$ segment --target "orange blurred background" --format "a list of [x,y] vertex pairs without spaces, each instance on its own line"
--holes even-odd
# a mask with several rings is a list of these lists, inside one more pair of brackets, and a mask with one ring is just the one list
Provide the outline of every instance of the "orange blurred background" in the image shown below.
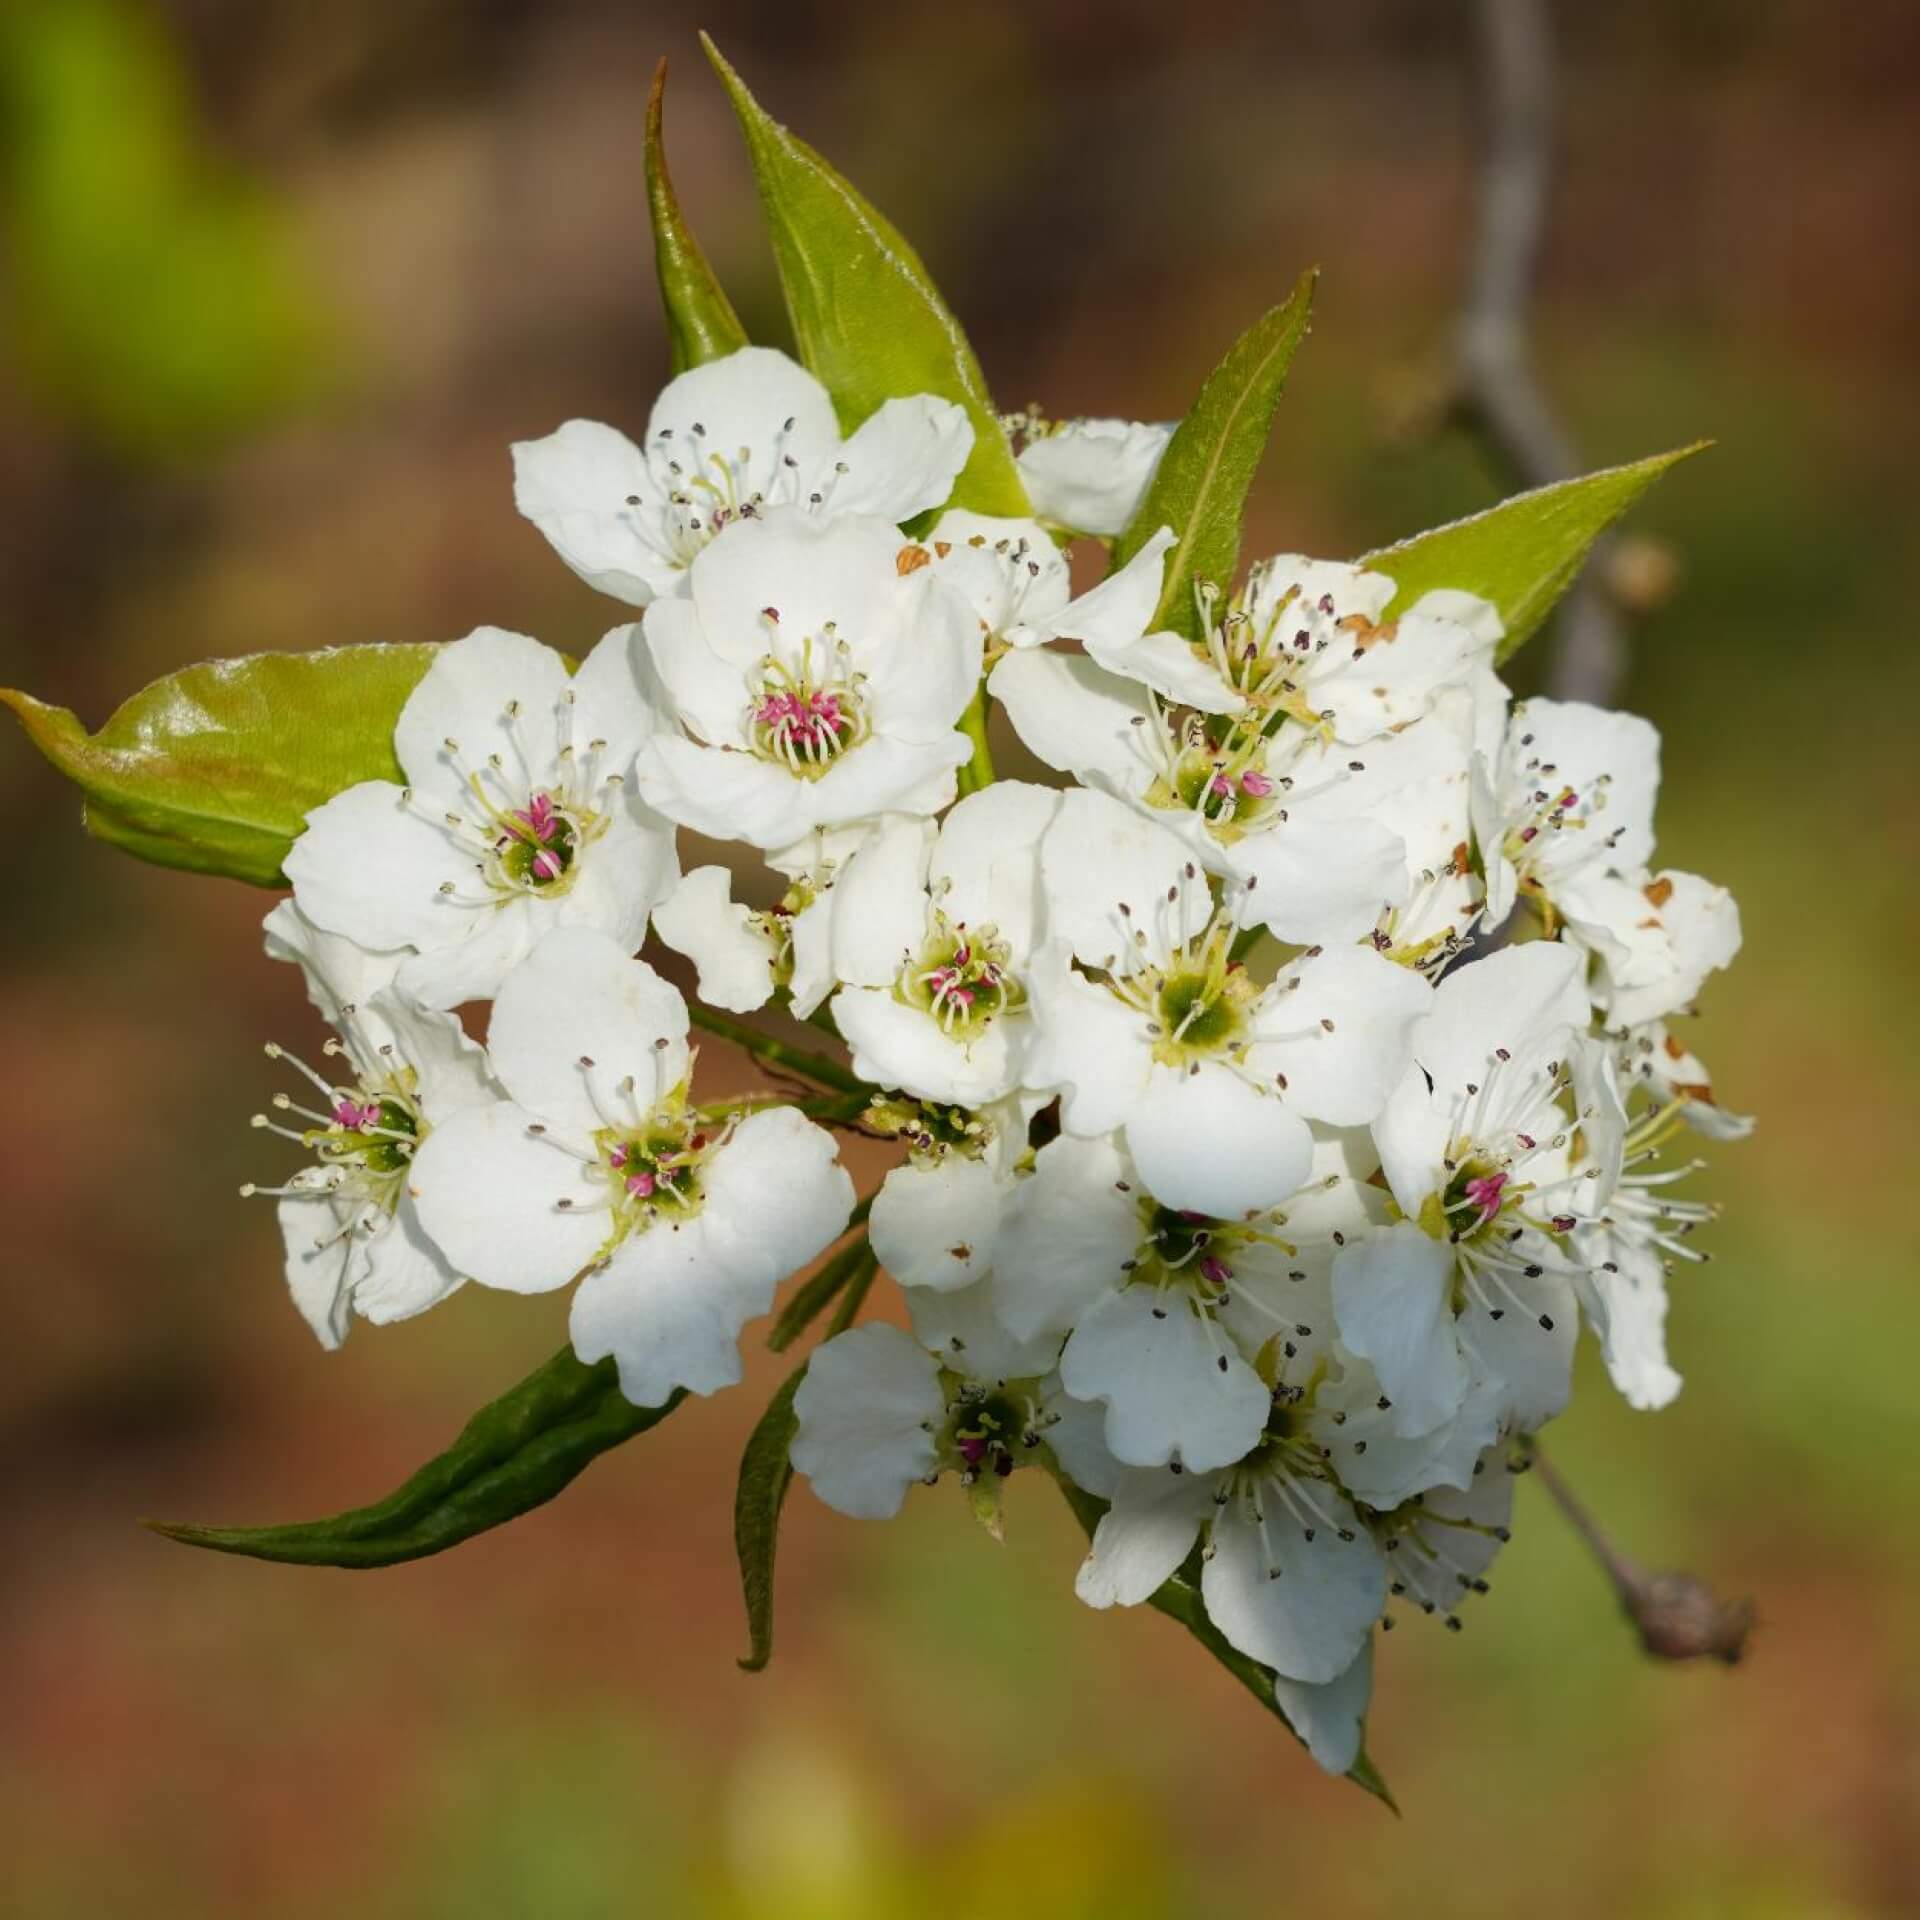
[[[1688,1391],[1658,1417],[1620,1407],[1589,1352],[1554,1455],[1633,1551],[1756,1596],[1761,1626],[1739,1671],[1652,1668],[1540,1490],[1523,1486],[1515,1540],[1460,1638],[1409,1628],[1387,1642],[1371,1744],[1405,1817],[1328,1780],[1165,1620],[1088,1614],[1070,1591],[1079,1538],[1046,1487],[1015,1481],[1006,1547],[987,1541],[946,1486],[884,1528],[789,1502],[773,1667],[746,1677],[730,1530],[733,1466],[779,1363],[597,1466],[555,1505],[438,1561],[357,1577],[195,1556],[139,1530],[135,1518],[303,1518],[382,1493],[563,1338],[564,1304],[464,1293],[436,1315],[319,1353],[283,1297],[272,1215],[231,1196],[275,1168],[245,1121],[270,1089],[261,1043],[312,1037],[297,980],[258,956],[259,894],[139,867],[80,835],[72,797],[11,730],[0,736],[9,883],[0,939],[8,1391],[0,1407],[0,1906],[20,1916],[823,1916],[1013,1911],[1157,1920],[1271,1909],[1410,1916],[1842,1916],[1920,1913],[1916,1225],[1912,582],[1920,313],[1920,10],[1901,0],[1621,0],[1560,8],[1564,159],[1537,330],[1546,378],[1594,466],[1708,435],[1721,446],[1668,479],[1638,521],[1680,557],[1680,590],[1637,628],[1630,700],[1667,732],[1662,857],[1731,883],[1746,909],[1747,954],[1709,993],[1700,1041],[1724,1099],[1763,1123],[1697,1184],[1729,1202],[1712,1266],[1680,1276],[1672,1332]],[[1423,419],[1462,284],[1475,116],[1463,8],[1422,4],[826,6],[182,0],[17,0],[0,18],[0,677],[99,720],[146,679],[203,655],[519,627],[578,653],[617,620],[513,513],[506,445],[580,413],[636,429],[665,370],[641,192],[639,126],[653,60],[671,55],[668,142],[683,201],[756,338],[780,339],[779,303],[744,160],[692,32],[706,25],[768,106],[834,159],[913,237],[964,319],[1003,404],[1171,417],[1233,333],[1315,260],[1326,272],[1257,501],[1251,544],[1349,554],[1490,501],[1497,481],[1472,445]]]

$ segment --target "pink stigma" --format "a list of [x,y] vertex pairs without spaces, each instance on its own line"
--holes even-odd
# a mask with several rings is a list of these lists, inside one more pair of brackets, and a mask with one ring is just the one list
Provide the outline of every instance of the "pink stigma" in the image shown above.
[[956,1442],[956,1449],[969,1467],[977,1467],[985,1456],[987,1451],[987,1442],[983,1436],[959,1436]]
[[565,870],[559,856],[550,850],[544,849],[533,858],[531,869],[536,878],[548,882],[558,879]]
[[537,841],[546,842],[552,839],[557,823],[551,796],[545,790],[532,795],[527,808],[514,810],[512,817],[527,827]]
[[625,1188],[629,1195],[638,1198],[650,1198],[656,1190],[656,1180],[653,1174],[643,1171],[629,1175],[625,1182]]
[[1270,777],[1256,770],[1249,770],[1241,776],[1240,785],[1243,792],[1257,798],[1269,797],[1275,790],[1275,783]]
[[1235,790],[1231,776],[1217,772],[1212,777],[1209,783],[1211,792],[1224,797],[1230,797]]
[[1464,1186],[1464,1196],[1478,1211],[1479,1223],[1483,1225],[1500,1212],[1502,1194],[1510,1175],[1502,1171],[1487,1176],[1470,1179]]
[[345,1096],[336,1100],[333,1110],[334,1118],[337,1124],[351,1131],[359,1131],[376,1124],[380,1116],[379,1104],[374,1102],[359,1104]]
[[1214,1287],[1225,1287],[1233,1277],[1233,1270],[1229,1264],[1217,1256],[1209,1254],[1200,1262],[1200,1272]]

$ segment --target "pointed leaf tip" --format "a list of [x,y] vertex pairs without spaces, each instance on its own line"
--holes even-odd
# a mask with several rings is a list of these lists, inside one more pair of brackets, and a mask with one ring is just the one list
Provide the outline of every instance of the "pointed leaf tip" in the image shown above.
[[914,249],[878,209],[824,159],[763,109],[708,35],[700,35],[703,48],[728,93],[748,149],[800,357],[831,394],[842,429],[850,433],[889,400],[928,394],[961,407],[973,429],[973,444],[951,495],[951,505],[993,515],[1020,517],[1031,511],[1004,429],[966,335]]
[[1144,500],[1114,548],[1114,566],[1124,566],[1163,525],[1173,528],[1177,543],[1169,556],[1154,625],[1196,639],[1201,635],[1193,587],[1203,579],[1230,590],[1237,563],[1246,504],[1271,431],[1292,358],[1309,329],[1318,267],[1303,272],[1286,302],[1268,311],[1237,340],[1206,381],[1191,411],[1176,429]]
[[748,336],[681,210],[666,162],[663,133],[664,93],[669,62],[663,57],[657,66],[647,105],[644,152],[649,211],[653,230],[656,271],[667,323],[671,372],[675,374],[734,352],[748,344]]
[[1399,587],[1392,610],[1403,611],[1431,589],[1454,588],[1476,594],[1495,605],[1506,627],[1495,660],[1502,665],[1542,626],[1556,603],[1574,583],[1595,541],[1673,466],[1713,444],[1702,440],[1650,457],[1516,495],[1484,511],[1363,556],[1360,564],[1395,580]]

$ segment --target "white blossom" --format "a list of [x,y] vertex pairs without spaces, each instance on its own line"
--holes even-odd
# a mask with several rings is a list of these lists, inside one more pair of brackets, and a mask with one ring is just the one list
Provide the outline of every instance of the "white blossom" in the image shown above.
[[777,350],[747,347],[678,375],[659,393],[641,446],[612,427],[576,418],[542,440],[514,445],[515,502],[571,568],[592,586],[637,606],[682,589],[695,557],[726,527],[779,505],[827,516],[858,513],[898,523],[945,501],[972,448],[973,430],[962,408],[929,395],[888,400],[843,442],[827,391],[816,378]]
[[461,1278],[421,1228],[411,1181],[413,1157],[432,1129],[452,1115],[498,1097],[484,1055],[451,1015],[421,1009],[391,984],[402,955],[370,952],[312,925],[291,901],[282,901],[264,919],[265,950],[302,968],[310,1001],[336,1031],[317,1070],[275,1044],[267,1055],[294,1068],[306,1084],[297,1096],[280,1092],[252,1124],[296,1142],[314,1161],[278,1187],[246,1186],[242,1192],[274,1194],[285,1246],[287,1284],[297,1307],[325,1348],[336,1348],[345,1337],[353,1310],[379,1325],[412,1316],[449,1295]]
[[887,1518],[898,1512],[910,1485],[951,1470],[966,1483],[1001,1481],[1038,1448],[1047,1426],[1052,1343],[1017,1343],[1004,1332],[980,1287],[958,1292],[910,1294],[914,1331],[873,1323],[839,1334],[816,1349],[793,1402],[797,1428],[789,1456],[823,1502],[856,1518]]
[[610,632],[571,677],[559,655],[527,637],[487,627],[441,649],[403,707],[395,729],[395,749],[407,785],[365,781],[312,810],[284,865],[299,908],[314,924],[374,950],[412,949],[398,969],[399,988],[435,1008],[487,997],[543,934],[557,927],[597,928],[631,951],[642,943],[650,911],[678,877],[671,827],[636,799],[631,775],[635,753],[658,722],[641,685],[637,628]]
[[1678,1103],[1685,1122],[1711,1139],[1734,1140],[1749,1137],[1756,1123],[1751,1117],[1734,1113],[1717,1103],[1708,1068],[1690,1048],[1671,1032],[1664,1021],[1655,1021],[1609,1035],[1623,1087],[1642,1086],[1656,1104]]
[[1038,845],[1060,806],[1055,791],[1003,780],[959,801],[940,824],[904,818],[876,830],[848,860],[832,898],[830,970],[844,984],[831,1001],[835,1023],[852,1049],[855,1071],[866,1080],[931,1101],[977,1108],[1004,1097],[1022,1082],[1032,1031],[1026,977],[1046,924]]
[[1027,1066],[1031,1085],[1063,1089],[1062,1121],[1068,1132],[1087,1138],[1120,1130],[1146,1182],[1164,1204],[1226,1218],[1280,1203],[1306,1179],[1313,1150],[1308,1120],[1350,1127],[1370,1122],[1406,1067],[1411,1034],[1432,996],[1418,976],[1365,948],[1314,950],[1285,964],[1277,978],[1262,986],[1232,956],[1238,922],[1216,912],[1204,878],[1177,838],[1103,794],[1069,791],[1041,845],[1052,941],[1035,959],[1031,985],[1038,1034]]
[[[1602,1049],[1586,1037],[1587,1008],[1578,955],[1566,947],[1539,943],[1500,951],[1447,977],[1413,1042],[1413,1064],[1373,1126],[1384,1174],[1403,1219],[1340,1253],[1334,1268],[1334,1307],[1342,1343],[1371,1364],[1394,1403],[1396,1431],[1410,1437],[1430,1432],[1458,1415],[1479,1372],[1501,1383],[1504,1418],[1527,1430],[1557,1413],[1567,1398],[1578,1266],[1566,1243],[1580,1220],[1574,1208],[1577,1189],[1601,1202],[1619,1163],[1624,1120]],[[1576,1178],[1570,1147],[1577,1119],[1598,1178]]]
[[966,602],[927,566],[900,566],[908,547],[889,523],[863,515],[825,519],[782,508],[732,525],[694,560],[688,597],[655,600],[644,619],[646,644],[679,726],[646,742],[637,773],[644,798],[668,817],[711,835],[774,850],[887,813],[933,814],[954,798],[954,772],[972,750],[957,726],[979,679],[983,640]]
[[614,1356],[623,1393],[638,1406],[661,1405],[677,1387],[707,1395],[740,1379],[738,1336],[743,1323],[769,1310],[777,1284],[812,1260],[844,1230],[854,1194],[828,1135],[789,1106],[742,1113],[693,1103],[685,1002],[648,966],[590,929],[551,934],[504,981],[493,1008],[488,1049],[509,1098],[463,1112],[434,1134],[414,1162],[420,1220],[451,1262],[479,1283],[519,1293],[549,1292],[584,1274],[571,1306],[572,1344],[583,1362]]

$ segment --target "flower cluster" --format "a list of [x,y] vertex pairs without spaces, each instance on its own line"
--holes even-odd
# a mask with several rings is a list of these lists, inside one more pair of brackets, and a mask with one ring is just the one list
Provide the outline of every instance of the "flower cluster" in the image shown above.
[[[1669,1024],[1740,944],[1730,896],[1653,860],[1659,739],[1644,720],[1545,699],[1514,703],[1496,673],[1500,613],[1466,591],[1430,590],[1402,609],[1384,572],[1283,554],[1196,589],[1191,621],[1162,615],[1174,530],[1161,528],[1076,598],[1068,554],[1136,522],[1170,431],[1116,421],[1011,421],[1032,517],[998,519],[948,505],[976,432],[962,408],[931,395],[891,399],[844,437],[825,388],[783,354],[749,346],[673,379],[639,439],[581,420],[515,450],[518,505],[577,575],[639,611],[576,666],[531,638],[484,628],[441,650],[401,711],[393,746],[404,781],[356,784],[311,813],[266,929],[269,952],[299,963],[336,1039],[286,1094],[255,1122],[298,1143],[308,1163],[276,1187],[292,1295],[322,1341],[429,1308],[465,1280],[520,1293],[574,1287],[572,1342],[642,1407],[739,1381],[741,1328],[860,1219],[905,1308],[820,1344],[792,1400],[791,1461],[824,1502],[857,1517],[895,1514],[912,1484],[953,1473],[992,1526],[1011,1473],[1040,1464],[1101,1514],[1077,1588],[1093,1607],[1142,1603],[1184,1569],[1225,1641],[1272,1672],[1278,1703],[1324,1766],[1355,1763],[1376,1629],[1400,1602],[1455,1626],[1505,1538],[1524,1439],[1563,1408],[1582,1320],[1634,1406],[1670,1400],[1665,1276],[1711,1208],[1675,1197],[1662,1155],[1683,1130],[1742,1132]],[[703,1097],[689,1029],[766,1007],[827,1030],[851,1056],[806,1091]],[[900,1155],[857,1220],[833,1127],[894,1142]],[[988,695],[1057,784],[994,780],[984,749]],[[743,848],[731,865],[679,868],[678,829]],[[698,978],[695,1007],[639,954],[650,934]],[[450,1009],[490,1000],[482,1048]],[[804,1079],[820,1055],[790,1044],[776,1058]]]

